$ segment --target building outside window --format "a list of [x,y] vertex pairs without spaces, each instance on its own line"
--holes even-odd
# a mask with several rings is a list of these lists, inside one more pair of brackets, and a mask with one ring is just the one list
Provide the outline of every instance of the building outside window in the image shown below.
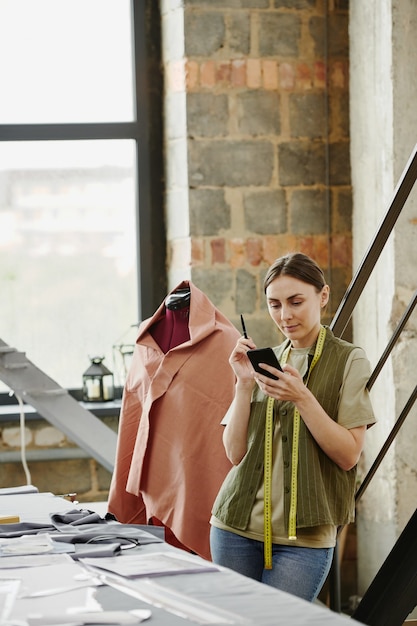
[[[114,372],[116,385],[123,385],[126,365],[125,345],[134,341],[138,318],[138,282],[136,205],[137,165],[135,140],[118,136],[118,125],[134,121],[134,97],[131,2],[125,0],[0,0],[0,79],[2,86],[0,105],[0,125],[7,130],[7,140],[0,141],[0,291],[1,295],[0,338],[8,344],[26,353],[27,357],[65,388],[79,388],[90,357],[104,355],[106,366]],[[108,138],[101,127],[108,128],[110,123],[112,130]],[[8,390],[0,381],[0,391]]]

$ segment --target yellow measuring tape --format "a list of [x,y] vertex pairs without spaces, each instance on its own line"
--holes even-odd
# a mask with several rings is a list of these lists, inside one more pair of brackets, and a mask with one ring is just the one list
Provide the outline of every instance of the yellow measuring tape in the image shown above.
[[[264,458],[264,565],[265,569],[272,569],[272,456],[273,426],[273,413],[274,399],[268,396],[266,411]],[[289,539],[296,540],[297,485],[298,469],[298,449],[300,425],[300,412],[294,407],[294,415],[291,468],[290,494],[289,529]],[[321,327],[317,341],[315,351],[307,376],[305,383],[307,385],[311,373],[321,355],[326,334],[325,328]],[[282,364],[286,364],[290,350],[290,345],[283,354],[281,360]]]
[[272,480],[272,452],[273,430],[273,413],[274,399],[268,396],[266,412],[265,437],[264,458],[264,565],[265,569],[272,569],[272,488],[271,484]]

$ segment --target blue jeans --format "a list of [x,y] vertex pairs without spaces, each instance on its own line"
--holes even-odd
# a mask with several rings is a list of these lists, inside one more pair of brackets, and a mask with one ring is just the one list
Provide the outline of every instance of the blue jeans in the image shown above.
[[310,548],[273,544],[272,549],[272,562],[273,566],[271,570],[264,569],[264,546],[263,542],[243,537],[237,534],[212,526],[210,533],[210,543],[213,562],[238,572],[246,576],[309,601],[316,599],[327,577],[331,566],[334,548]]

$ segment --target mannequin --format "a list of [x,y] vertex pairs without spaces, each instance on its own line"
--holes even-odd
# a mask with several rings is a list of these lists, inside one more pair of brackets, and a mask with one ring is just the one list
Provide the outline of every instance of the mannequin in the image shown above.
[[168,310],[180,310],[186,308],[189,310],[189,308],[191,297],[191,293],[189,288],[178,288],[172,293],[167,296],[165,300],[165,305]]
[[188,324],[189,317],[191,293],[189,288],[180,288],[168,295],[165,300],[165,316],[161,317],[149,330],[150,333],[165,354],[170,350],[190,339]]
[[228,359],[240,334],[234,326],[214,305],[205,294],[189,281],[183,281],[165,298],[152,317],[142,322],[139,328],[131,364],[124,389],[119,424],[116,460],[109,494],[108,509],[121,523],[161,524],[166,528],[168,542],[196,553],[205,558],[210,558],[209,538],[211,506],[223,481],[231,466],[225,454],[222,442],[223,429],[221,422],[233,398],[235,381]]

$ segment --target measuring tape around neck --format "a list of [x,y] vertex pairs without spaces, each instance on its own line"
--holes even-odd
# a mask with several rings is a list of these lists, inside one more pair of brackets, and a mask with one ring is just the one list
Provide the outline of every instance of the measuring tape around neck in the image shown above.
[[268,397],[267,401],[265,431],[264,456],[264,565],[265,569],[272,569],[272,479],[272,452],[273,430],[273,416],[274,398]]
[[[273,431],[273,413],[274,399],[268,396],[266,410],[264,457],[264,565],[265,569],[272,569],[272,453]],[[297,485],[298,469],[298,450],[300,423],[300,412],[294,407],[291,471],[290,492],[290,503],[288,535],[289,539],[296,540]],[[320,357],[323,349],[326,331],[322,325],[317,340],[314,355],[308,371],[305,383],[307,385],[312,371]],[[285,364],[288,358],[291,346],[287,347],[282,356],[281,363]]]

